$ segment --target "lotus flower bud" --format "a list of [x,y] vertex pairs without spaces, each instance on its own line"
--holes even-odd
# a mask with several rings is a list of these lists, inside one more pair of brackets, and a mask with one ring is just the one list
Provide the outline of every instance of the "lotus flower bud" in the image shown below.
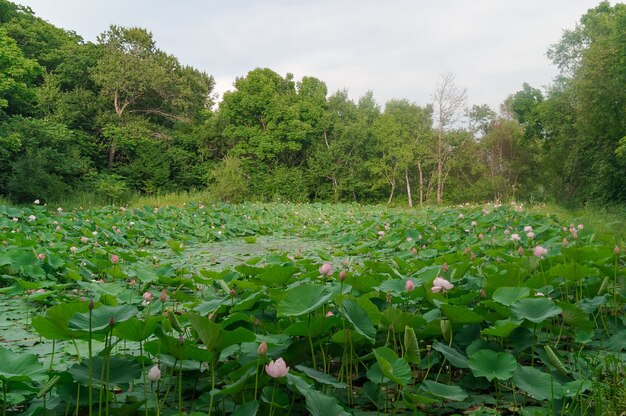
[[325,262],[319,269],[319,273],[323,276],[328,276],[332,275],[333,271],[332,265],[328,262]]
[[263,341],[259,346],[257,351],[259,356],[264,356],[267,354],[268,348],[266,341]]
[[159,380],[161,377],[161,372],[158,366],[159,365],[154,365],[149,371],[147,377],[151,382],[155,382]]

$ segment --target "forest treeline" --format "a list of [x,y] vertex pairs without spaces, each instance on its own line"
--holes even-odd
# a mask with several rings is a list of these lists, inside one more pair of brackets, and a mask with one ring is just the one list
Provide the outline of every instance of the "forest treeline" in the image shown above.
[[0,0],[0,195],[17,203],[40,199],[53,201],[84,193],[109,202],[123,202],[133,193],[147,194],[207,189],[218,199],[234,202],[249,200],[393,202],[411,204],[515,199],[573,203],[626,203],[626,5],[604,2],[591,9],[546,52],[561,73],[545,91],[526,84],[506,98],[499,109],[469,104],[464,89],[455,83],[454,74],[443,74],[438,85],[433,85],[432,103],[422,106],[400,98],[379,105],[371,92],[353,101],[344,90],[329,92],[323,80],[307,76],[297,80],[291,74],[281,75],[268,68],[257,68],[236,79],[232,89],[216,102],[213,76],[180,63],[177,58],[159,49],[147,29],[112,26],[98,37],[97,43],[87,42],[73,32],[55,27],[37,16],[28,8]]

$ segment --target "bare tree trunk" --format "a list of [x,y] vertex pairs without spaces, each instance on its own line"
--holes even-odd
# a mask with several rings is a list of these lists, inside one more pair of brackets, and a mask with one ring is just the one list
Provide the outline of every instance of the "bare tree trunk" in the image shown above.
[[112,169],[116,150],[115,142],[114,141],[110,143],[108,151],[108,155],[107,166],[109,170]]
[[444,148],[444,136],[446,133],[462,115],[462,111],[466,100],[466,90],[458,88],[455,84],[453,73],[447,73],[442,75],[441,81],[437,89],[433,95],[433,99],[435,110],[435,116],[437,123],[437,137],[438,141],[437,146],[437,204],[441,204],[443,200],[443,194],[445,178],[443,174],[444,166],[444,159],[451,150]]
[[413,203],[411,191],[410,182],[408,173],[408,169],[405,169],[405,178],[407,190],[408,203],[410,209],[411,208],[413,207]]
[[443,194],[443,164],[441,160],[438,161],[437,172],[437,203],[439,206],[442,202]]
[[423,206],[423,173],[421,163],[421,161],[418,161],[417,166],[418,164],[419,178],[419,203],[421,209]]
[[[334,197],[335,202],[337,202],[338,198],[338,182],[336,176],[333,174],[329,176],[331,180],[333,185]],[[323,133],[324,141],[328,151],[330,151],[330,147],[329,144],[326,130],[324,130]]]
[[395,188],[395,182],[391,182],[391,189],[389,197],[387,204],[388,205],[390,205],[394,194]]

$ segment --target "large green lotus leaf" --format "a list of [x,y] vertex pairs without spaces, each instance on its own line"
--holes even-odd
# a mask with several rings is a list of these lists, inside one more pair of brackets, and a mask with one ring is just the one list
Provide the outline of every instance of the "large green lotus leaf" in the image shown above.
[[514,373],[512,381],[514,385],[538,400],[556,400],[561,399],[564,395],[563,386],[549,374],[532,367],[522,366],[518,366]]
[[419,347],[419,345],[415,331],[412,327],[406,326],[404,334],[404,358],[410,363],[419,364],[421,361],[421,357]]
[[340,388],[342,389],[346,388],[346,384],[343,382],[338,382],[334,377],[330,375],[302,365],[296,365],[295,368],[305,374],[310,378],[322,384],[330,385],[336,388]]
[[209,351],[214,351],[219,343],[222,330],[220,325],[206,318],[194,313],[188,313],[187,317],[193,329],[197,332],[198,336]]
[[277,307],[278,315],[283,316],[301,316],[315,311],[331,299],[334,293],[323,285],[317,284],[306,284],[304,285],[295,287],[286,291],[283,298]]
[[247,311],[253,308],[254,305],[261,299],[266,297],[266,295],[262,289],[251,294],[245,298],[238,301],[235,304],[231,309],[233,312],[240,311]]
[[361,274],[356,278],[352,278],[348,274],[348,280],[345,281],[348,282],[352,285],[353,289],[361,293],[369,292],[377,285],[381,284],[382,280],[383,279],[381,275],[368,273],[370,271],[364,271],[365,274]]
[[24,353],[18,355],[7,349],[0,347],[0,378],[3,382],[24,381],[40,381],[46,378],[46,372],[42,365],[38,360],[36,356],[32,354]]
[[[106,384],[106,378],[103,382],[103,373],[108,376],[108,385],[127,385],[141,376],[141,365],[135,360],[111,355],[107,361],[102,357],[98,356],[92,358],[92,378],[91,382],[94,386],[102,383]],[[68,371],[78,383],[85,385],[89,385],[89,361],[86,359],[79,364],[72,366]]]
[[566,264],[559,264],[553,267],[548,271],[551,276],[564,278],[567,281],[577,281],[581,280],[586,277],[591,276],[595,276],[599,274],[599,270],[595,268],[591,268],[580,264],[572,263]]
[[441,309],[444,315],[453,323],[463,323],[467,324],[476,323],[480,323],[483,321],[483,317],[481,315],[466,307],[447,304],[442,304]]
[[338,398],[326,395],[319,391],[311,388],[305,395],[306,407],[310,415],[315,416],[322,416],[337,415],[337,416],[350,415],[338,403],[337,399]]
[[233,412],[231,416],[255,416],[259,409],[259,405],[258,401],[254,400],[245,403],[236,408]]
[[416,329],[425,324],[426,322],[421,316],[403,311],[395,307],[389,307],[384,310],[382,314],[382,318],[381,322],[387,327],[391,324],[395,332],[398,333],[402,332],[406,326]]
[[90,323],[89,311],[87,312],[75,314],[69,321],[69,328],[72,330],[89,332],[91,326],[91,331],[94,332],[100,331],[111,327],[111,323],[115,324],[123,322],[133,317],[138,313],[138,309],[132,305],[105,306],[107,305],[93,309],[91,312],[91,324]]
[[494,292],[492,296],[493,300],[507,306],[509,306],[513,304],[517,301],[530,295],[530,289],[527,287],[498,287]]
[[373,325],[366,311],[354,301],[349,299],[345,299],[342,304],[343,313],[345,317],[354,327],[356,331],[371,341],[374,342],[376,334],[376,330]]
[[575,305],[567,302],[558,301],[556,305],[562,309],[563,321],[567,324],[573,327],[581,329],[585,331],[591,331],[594,327],[594,323],[590,321],[588,315],[581,309]]
[[475,377],[486,377],[490,382],[495,378],[502,380],[507,380],[511,378],[517,366],[517,362],[514,357],[510,354],[502,352],[496,352],[489,349],[484,349],[474,353],[470,356],[468,364]]
[[49,339],[64,340],[69,340],[77,337],[77,333],[69,329],[69,320],[76,314],[88,311],[88,302],[73,302],[71,303],[61,303],[47,309],[45,316],[37,316],[32,319],[32,327],[42,336]]
[[238,327],[231,331],[222,330],[219,337],[219,341],[216,348],[219,352],[226,348],[233,345],[248,342],[253,342],[256,338],[256,334],[252,332],[246,328],[242,327]]
[[297,267],[291,266],[269,266],[260,274],[256,277],[266,286],[271,286],[282,287],[288,284],[294,275],[296,273],[301,270]]
[[458,368],[468,368],[468,361],[467,357],[457,350],[446,345],[436,340],[432,343],[432,348],[442,353],[447,360],[454,366]]
[[228,375],[228,380],[235,380],[230,383],[223,386],[220,390],[215,392],[215,396],[232,396],[236,395],[243,390],[246,386],[246,382],[255,375],[257,370],[255,366],[251,366],[249,367],[245,367],[233,372]]
[[338,325],[341,321],[340,319],[334,316],[330,317],[326,317],[321,315],[317,315],[309,320],[307,319],[297,322],[291,325],[285,330],[285,334],[292,336],[306,336],[317,337],[324,334],[333,327]]
[[562,309],[560,307],[556,306],[554,302],[544,297],[540,297],[536,298],[528,298],[522,299],[513,304],[511,307],[513,314],[520,319],[526,319],[534,323],[540,323],[561,313]]
[[121,323],[114,328],[113,332],[115,336],[125,340],[138,342],[146,339],[152,335],[155,331],[159,322],[161,322],[163,318],[160,316],[148,316],[143,321],[134,317]]
[[500,337],[508,337],[512,332],[514,330],[519,327],[519,323],[515,322],[510,319],[506,319],[504,320],[500,320],[495,322],[493,326],[481,330],[481,335],[488,335]]
[[455,385],[452,386],[443,384],[432,380],[424,380],[423,385],[426,389],[428,391],[435,396],[449,400],[456,401],[461,401],[465,400],[468,396],[466,392],[460,387]]
[[403,386],[407,385],[411,382],[412,378],[410,367],[406,360],[398,357],[394,351],[387,347],[380,347],[374,350],[374,354],[379,365],[385,377]]

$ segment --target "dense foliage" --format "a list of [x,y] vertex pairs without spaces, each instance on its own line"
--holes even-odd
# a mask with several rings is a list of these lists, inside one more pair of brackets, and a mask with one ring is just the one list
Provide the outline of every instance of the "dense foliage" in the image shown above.
[[323,81],[309,76],[296,81],[291,74],[283,76],[267,68],[257,68],[238,78],[219,103],[215,103],[213,77],[180,63],[177,58],[157,48],[151,33],[144,29],[112,26],[93,43],[84,41],[75,33],[60,29],[35,16],[30,9],[0,0],[0,193],[15,202],[30,202],[36,197],[50,202],[72,194],[88,193],[103,202],[122,201],[134,193],[148,194],[208,188],[218,200],[359,201],[443,202],[518,199],[569,202],[626,202],[626,46],[623,35],[626,27],[626,5],[605,2],[586,12],[574,30],[569,30],[547,53],[563,72],[545,92],[526,84],[505,100],[499,113],[485,105],[468,106],[464,92],[447,73],[433,89],[432,103],[422,106],[403,100],[391,100],[381,107],[370,92],[353,102],[343,90],[330,93]]
[[160,208],[105,208],[69,212],[33,205],[20,208],[0,206],[0,292],[3,297],[0,319],[0,376],[4,414],[49,415],[200,415],[347,415],[425,414],[618,415],[626,411],[625,354],[626,343],[624,246],[582,224],[566,224],[552,214],[528,212],[520,206],[487,205],[415,210],[339,204],[257,205],[243,204]]

